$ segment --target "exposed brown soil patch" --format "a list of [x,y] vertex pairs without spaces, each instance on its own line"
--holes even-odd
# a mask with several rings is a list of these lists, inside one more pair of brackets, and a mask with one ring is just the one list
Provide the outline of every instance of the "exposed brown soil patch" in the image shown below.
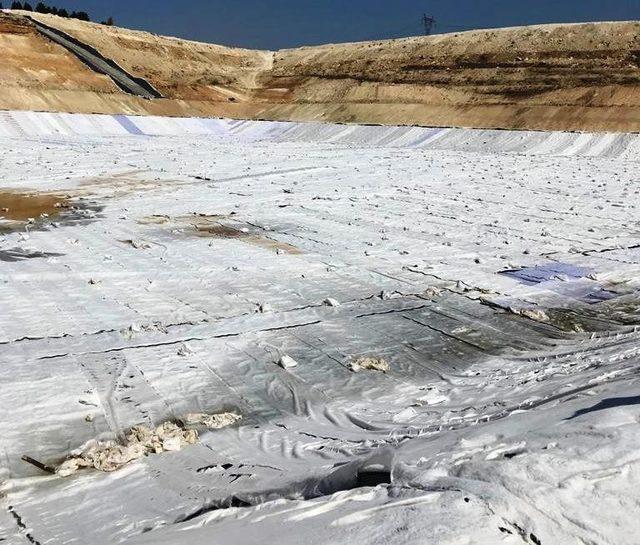
[[201,214],[194,214],[186,216],[173,217],[158,214],[138,219],[138,223],[145,225],[157,225],[174,232],[181,232],[190,236],[196,236],[206,238],[236,240],[277,252],[285,252],[289,254],[302,254],[301,250],[295,246],[275,240],[269,236],[269,232],[249,224],[235,221],[229,215]]
[[58,192],[48,192],[5,190],[0,190],[0,233],[26,230],[46,229],[53,222],[62,224],[77,223],[92,221],[102,209],[103,207],[92,201],[72,198],[70,195]]
[[12,191],[0,190],[0,218],[7,220],[26,222],[30,219],[35,220],[43,216],[53,218],[57,216],[63,208],[67,208],[69,204],[65,198],[55,194],[29,193],[25,193]]
[[223,239],[236,239],[254,245],[275,251],[282,251],[291,254],[298,254],[303,253],[296,247],[289,244],[279,242],[267,236],[262,232],[254,228],[247,226],[237,226],[233,227],[208,218],[207,221],[201,221],[193,225],[198,236]]
[[247,237],[247,233],[243,233],[242,231],[220,224],[216,224],[212,225],[196,225],[195,228],[199,235],[203,236],[207,236],[215,238],[236,238],[241,239]]

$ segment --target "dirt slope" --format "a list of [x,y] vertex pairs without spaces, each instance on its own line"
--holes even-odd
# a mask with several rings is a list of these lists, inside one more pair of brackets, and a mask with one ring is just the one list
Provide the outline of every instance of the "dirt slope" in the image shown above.
[[253,117],[256,109],[246,100],[235,100],[236,96],[246,98],[245,83],[253,80],[252,71],[271,63],[271,54],[232,49],[160,37],[147,33],[131,31],[40,14],[29,14],[88,43],[132,73],[150,80],[169,100],[148,101],[124,93],[107,77],[92,71],[62,47],[41,36],[22,12],[0,13],[0,109],[19,109],[92,113],[118,113],[172,115],[225,115],[241,117]]
[[287,102],[297,104],[329,104],[325,117],[345,121],[362,121],[388,123],[412,123],[529,128],[639,130],[640,119],[640,23],[600,23],[579,25],[555,25],[473,32],[389,41],[325,46],[282,51],[278,53],[266,87],[290,89]]
[[229,96],[241,97],[254,87],[256,74],[270,70],[273,55],[269,52],[225,47],[155,35],[147,32],[135,31],[41,14],[33,14],[38,20],[62,30],[97,49],[104,55],[114,60],[125,69],[148,80],[166,96],[176,99],[189,100],[227,100]]
[[[118,94],[118,89],[107,77],[94,73],[60,47],[42,39],[31,25],[19,18],[0,15],[0,102],[4,108],[37,107],[39,105],[46,109],[50,102],[55,103],[55,96],[105,95]],[[47,93],[48,97],[43,96],[43,91]]]
[[[640,22],[535,26],[373,42],[320,46],[270,52],[222,47],[38,14],[44,23],[57,27],[94,47],[133,73],[147,79],[170,100],[135,105],[143,110],[170,115],[188,114],[299,120],[567,130],[640,131]],[[28,52],[16,51],[12,63],[20,68],[38,63],[38,45]],[[69,103],[69,110],[87,111],[82,103]],[[55,88],[40,77],[39,83],[46,91]],[[94,93],[104,96],[106,90],[96,89]],[[0,25],[0,37],[8,34]],[[0,107],[7,107],[1,97]],[[114,104],[113,112],[122,106]]]

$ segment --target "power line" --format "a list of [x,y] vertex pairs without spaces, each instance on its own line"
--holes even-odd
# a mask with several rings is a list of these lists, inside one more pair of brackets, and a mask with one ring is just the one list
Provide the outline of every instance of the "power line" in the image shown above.
[[420,27],[418,23],[414,22],[414,23],[405,25],[401,27],[396,27],[385,31],[372,33],[366,36],[366,39],[373,40],[388,39],[400,37],[413,36],[420,34]]
[[[470,26],[454,25],[444,21],[437,20],[433,17],[424,13],[420,20],[414,19],[414,23],[410,23],[406,20],[406,24],[401,27],[390,28],[385,31],[372,33],[361,38],[367,40],[378,40],[421,35],[419,34],[423,33],[429,35],[433,34],[437,31],[458,31],[471,30],[476,27]],[[425,17],[426,19],[426,27],[425,24]]]

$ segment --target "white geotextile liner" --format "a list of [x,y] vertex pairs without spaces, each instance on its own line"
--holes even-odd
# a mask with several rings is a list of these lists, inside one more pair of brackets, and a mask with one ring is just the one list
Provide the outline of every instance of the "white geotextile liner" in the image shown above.
[[78,114],[7,111],[0,114],[0,134],[7,137],[20,136],[100,135],[105,136],[129,134],[128,130],[114,118],[121,117],[145,135],[234,135],[248,141],[268,139],[279,141],[324,142],[356,146],[419,147],[429,149],[458,149],[466,151],[487,151],[560,155],[610,156],[633,159],[640,148],[638,135],[621,134],[590,134],[534,131],[516,131],[473,129],[442,129],[399,126],[395,127],[327,124],[314,122],[302,123],[271,121],[236,121],[220,119],[176,118],[153,116],[113,116],[101,114]]
[[[40,221],[0,237],[0,364],[1,537],[39,542],[98,543],[254,543],[430,542],[541,543],[633,542],[637,496],[637,370],[640,341],[635,327],[640,271],[635,224],[637,159],[630,154],[637,137],[482,132],[220,121],[204,129],[228,128],[228,135],[193,136],[191,120],[130,119],[140,131],[181,131],[179,136],[132,136],[113,117],[67,115],[62,126],[35,114],[20,126],[46,132],[64,126],[99,132],[90,136],[50,134],[0,140],[4,188],[19,192],[57,191],[95,205],[96,214],[78,221]],[[213,429],[199,429],[199,440],[169,452],[147,453],[113,472],[79,471],[65,479],[43,473],[20,460],[23,455],[53,465],[92,440],[116,451],[134,425],[154,430],[163,423],[187,420]],[[243,414],[243,420],[227,427],[205,415]],[[611,289],[612,299],[591,304],[585,296]],[[614,149],[628,161],[605,156]]]

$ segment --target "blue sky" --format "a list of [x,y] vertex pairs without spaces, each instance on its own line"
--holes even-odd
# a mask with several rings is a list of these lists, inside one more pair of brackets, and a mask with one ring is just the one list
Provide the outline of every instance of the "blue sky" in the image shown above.
[[[273,49],[303,45],[417,35],[422,32],[420,20],[424,12],[431,14],[438,20],[437,32],[552,22],[574,22],[608,20],[640,19],[640,0],[437,0],[431,1],[401,0],[149,0],[48,0],[50,4],[71,9],[88,11],[94,20],[106,19],[111,14],[118,25],[152,31],[157,33],[229,45]],[[5,5],[11,0],[2,0]]]

